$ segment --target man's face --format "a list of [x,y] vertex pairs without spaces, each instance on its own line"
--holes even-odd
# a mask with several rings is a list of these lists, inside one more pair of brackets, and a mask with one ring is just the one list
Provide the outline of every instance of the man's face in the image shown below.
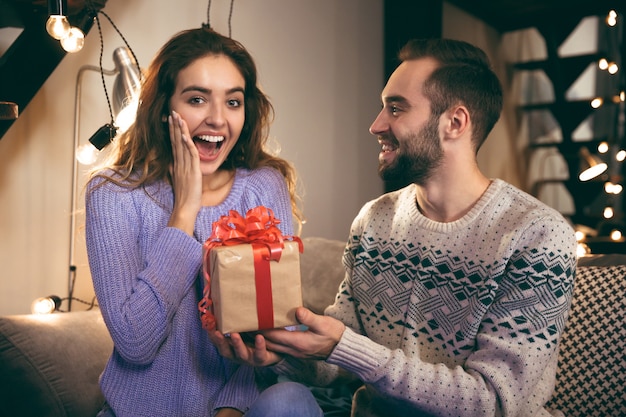
[[439,132],[439,118],[431,116],[430,101],[422,94],[422,86],[432,71],[437,67],[437,63],[429,58],[403,62],[391,76],[382,93],[383,108],[370,128],[370,132],[377,137],[382,147],[379,157],[379,173],[382,179],[390,180],[410,181],[422,185],[440,164],[443,156]]

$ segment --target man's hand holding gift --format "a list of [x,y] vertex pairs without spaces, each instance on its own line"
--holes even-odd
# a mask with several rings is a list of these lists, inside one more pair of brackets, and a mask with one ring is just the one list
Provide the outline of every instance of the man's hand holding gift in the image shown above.
[[232,360],[248,364],[252,366],[265,366],[272,365],[280,361],[283,355],[289,355],[297,358],[310,359],[326,359],[338,343],[345,329],[345,324],[329,316],[318,315],[303,307],[296,309],[296,316],[300,324],[309,327],[304,331],[292,331],[281,329],[266,330],[256,334],[253,345],[246,344],[239,333],[231,333],[229,337],[225,337],[217,330],[209,332],[211,339],[222,355]]

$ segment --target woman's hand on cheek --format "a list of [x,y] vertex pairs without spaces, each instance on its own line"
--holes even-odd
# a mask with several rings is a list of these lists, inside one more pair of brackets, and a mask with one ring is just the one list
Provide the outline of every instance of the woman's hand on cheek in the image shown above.
[[168,226],[179,228],[192,236],[196,218],[201,206],[202,190],[202,177],[198,152],[191,138],[187,125],[177,112],[173,111],[168,118],[169,133],[172,149],[172,164],[170,168],[170,173],[174,195],[174,206]]

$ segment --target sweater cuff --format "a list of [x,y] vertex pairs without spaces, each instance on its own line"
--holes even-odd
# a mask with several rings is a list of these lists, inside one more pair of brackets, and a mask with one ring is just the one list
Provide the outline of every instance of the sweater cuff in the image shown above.
[[374,342],[366,336],[358,334],[347,326],[339,342],[325,362],[336,365],[354,374],[365,382],[374,382],[373,379],[378,371],[387,363],[391,355],[389,349]]

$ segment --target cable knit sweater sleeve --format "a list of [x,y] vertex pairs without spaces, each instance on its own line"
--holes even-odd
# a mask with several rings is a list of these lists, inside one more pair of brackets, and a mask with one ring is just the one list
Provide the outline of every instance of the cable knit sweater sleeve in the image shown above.
[[[94,188],[99,181],[91,182],[88,192],[86,233],[88,237],[90,265],[96,290],[105,321],[112,323],[108,327],[118,352],[126,361],[140,365],[151,363],[170,330],[169,326],[183,296],[193,285],[200,267],[202,244],[178,229],[164,226],[150,248],[146,248],[147,258],[143,261],[138,246],[148,240],[141,239],[141,225],[152,220],[140,217],[141,209],[134,200],[135,193],[127,192],[112,183],[106,183]],[[126,293],[126,298],[118,295]]]
[[[355,406],[378,415],[406,415],[417,412],[442,416],[529,416],[548,415],[543,408],[553,389],[559,339],[567,318],[572,295],[575,264],[575,241],[572,229],[562,216],[502,182],[496,181],[469,215],[456,224],[437,224],[421,216],[415,207],[414,195],[410,187],[365,206],[354,222],[345,263],[348,273],[335,303],[325,311],[348,325],[341,340],[327,361],[357,375],[366,385],[366,396],[356,399]],[[399,226],[409,221],[413,224],[410,228]]]

